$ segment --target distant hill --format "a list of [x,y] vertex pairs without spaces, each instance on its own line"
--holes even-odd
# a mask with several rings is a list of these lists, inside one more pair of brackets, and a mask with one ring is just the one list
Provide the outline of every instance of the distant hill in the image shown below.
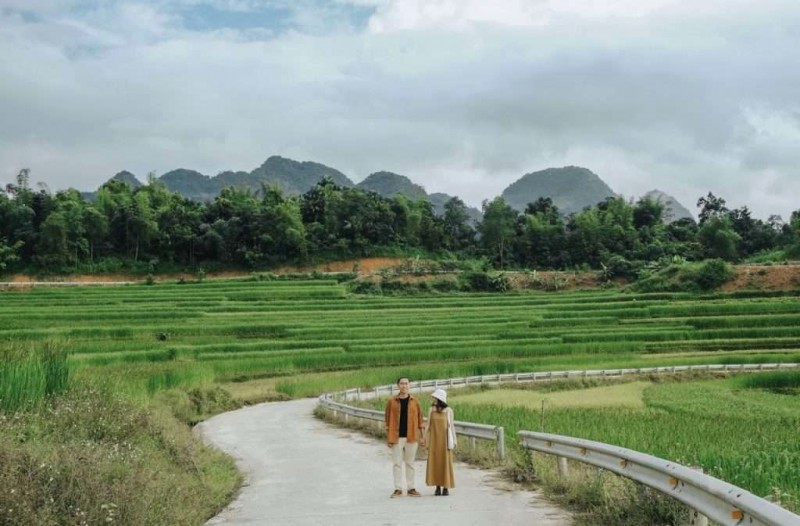
[[[136,176],[127,170],[123,170],[111,177],[107,182],[118,180],[123,182],[129,186],[133,191],[143,185],[136,177]],[[94,201],[96,197],[96,192],[79,191],[82,198],[83,199],[90,202]]]
[[[182,168],[170,171],[157,178],[172,192],[176,192],[195,201],[211,201],[226,187],[249,188],[257,192],[263,183],[279,185],[286,194],[297,195],[304,193],[325,177],[329,177],[338,185],[344,187],[353,187],[354,183],[346,176],[337,170],[318,163],[310,162],[300,162],[277,156],[271,156],[263,164],[251,172],[239,171],[224,171],[212,177],[196,171]],[[123,171],[111,178],[125,181],[134,189],[142,185],[131,172]],[[94,192],[85,192],[81,194],[91,201],[94,197]]]
[[127,184],[134,190],[144,185],[137,179],[135,175],[128,171],[124,170],[114,175],[110,180],[118,180],[123,182]]
[[196,201],[209,201],[214,199],[219,193],[221,188],[216,178],[209,177],[196,171],[181,168],[165,173],[158,179],[164,183],[168,190],[179,193]]
[[387,171],[380,171],[372,174],[356,185],[356,188],[366,191],[371,191],[379,194],[385,197],[393,197],[397,195],[403,195],[413,200],[427,198],[427,194],[424,188],[412,182],[408,177]]
[[659,202],[665,205],[664,220],[665,223],[670,223],[679,219],[686,218],[695,219],[691,212],[687,209],[673,197],[659,190],[655,189],[646,193],[643,197],[648,198],[654,201]]
[[565,215],[580,211],[587,206],[591,206],[616,195],[597,175],[585,168],[571,166],[560,168],[552,168],[527,174],[507,187],[501,195],[509,205],[519,211],[524,211],[528,203],[534,202],[541,197],[550,197],[561,213]]
[[[433,205],[434,213],[439,216],[443,216],[445,212],[444,205],[455,196],[444,193],[434,193],[428,195],[428,200]],[[473,226],[474,226],[481,222],[483,218],[482,211],[474,207],[467,206],[466,210]]]
[[353,187],[354,183],[349,178],[339,171],[322,164],[311,162],[300,162],[278,156],[271,156],[259,167],[250,173],[250,182],[255,184],[260,188],[260,182],[278,183],[285,193],[296,195],[303,194],[324,178],[329,177],[337,185],[343,187]]
[[[373,191],[385,197],[393,197],[397,195],[403,195],[411,199],[426,199],[432,204],[434,213],[439,216],[443,216],[445,212],[444,206],[453,196],[443,193],[428,194],[423,187],[414,183],[407,176],[385,171],[381,171],[372,174],[356,185],[357,188],[367,191]],[[479,223],[482,219],[481,211],[472,207],[467,207],[467,212],[473,225]]]

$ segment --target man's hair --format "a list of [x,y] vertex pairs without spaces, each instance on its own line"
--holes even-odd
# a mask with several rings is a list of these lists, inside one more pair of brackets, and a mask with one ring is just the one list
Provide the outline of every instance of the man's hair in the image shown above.
[[409,377],[405,376],[402,376],[398,377],[396,384],[399,385],[400,381],[404,379],[408,380],[410,381]]

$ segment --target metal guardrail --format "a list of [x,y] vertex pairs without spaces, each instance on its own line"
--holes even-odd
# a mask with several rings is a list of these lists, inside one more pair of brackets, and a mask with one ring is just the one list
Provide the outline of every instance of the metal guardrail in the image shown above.
[[778,506],[743,489],[680,464],[624,448],[598,442],[558,435],[526,431],[519,431],[518,435],[522,447],[533,450],[575,460],[605,469],[648,486],[677,499],[722,526],[752,525],[759,526],[800,526],[800,517]]
[[[800,517],[743,489],[680,464],[616,446],[577,438],[521,430],[519,434],[521,447],[559,456],[559,470],[566,469],[566,459],[570,458],[605,469],[651,487],[675,498],[703,515],[696,524],[704,524],[707,516],[721,526],[800,526]],[[607,378],[655,374],[669,374],[691,372],[753,372],[800,369],[800,363],[769,363],[765,364],[721,364],[613,369],[517,373],[488,375],[411,382],[410,389],[419,393],[442,387],[463,387],[471,385],[548,381],[560,379],[596,377]],[[353,417],[378,421],[382,430],[384,417],[382,412],[349,406],[335,401],[336,397],[345,402],[351,400],[378,397],[384,393],[389,396],[397,391],[396,385],[388,384],[368,390],[352,389],[320,396],[320,405]],[[505,457],[504,427],[456,421],[456,433],[466,436],[497,441],[498,458]]]
[[[496,442],[496,448],[498,459],[505,459],[505,436],[504,427],[475,423],[455,421],[454,425],[457,434],[474,439],[492,440]],[[319,404],[324,407],[334,412],[334,414],[341,413],[347,417],[350,416],[357,418],[375,421],[379,423],[379,429],[384,429],[384,412],[375,410],[355,407],[340,403],[333,400],[331,395],[322,395],[319,399]]]
[[[764,363],[762,364],[726,364],[692,365],[617,369],[577,370],[542,372],[512,373],[474,376],[432,380],[416,381],[410,383],[410,391],[415,392],[429,392],[441,387],[461,387],[479,384],[489,384],[533,382],[592,377],[609,378],[656,374],[669,374],[691,372],[754,372],[800,368],[800,363]],[[344,401],[395,394],[398,388],[394,383],[375,387],[369,390],[353,389],[335,393],[336,398]]]

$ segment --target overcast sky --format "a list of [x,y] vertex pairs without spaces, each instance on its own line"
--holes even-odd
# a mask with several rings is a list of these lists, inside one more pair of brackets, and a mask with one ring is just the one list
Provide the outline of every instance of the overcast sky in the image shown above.
[[13,181],[21,168],[31,168],[31,182],[45,182],[54,190],[70,187],[91,191],[123,168],[141,178],[183,167],[211,175],[228,169],[251,171],[272,154],[336,167],[357,182],[376,171],[387,170],[408,176],[431,192],[448,192],[478,206],[527,172],[573,164],[593,170],[617,193],[634,198],[655,187],[672,195],[694,213],[697,198],[710,191],[726,199],[730,209],[746,205],[761,219],[800,209],[800,0],[0,0],[0,186]]

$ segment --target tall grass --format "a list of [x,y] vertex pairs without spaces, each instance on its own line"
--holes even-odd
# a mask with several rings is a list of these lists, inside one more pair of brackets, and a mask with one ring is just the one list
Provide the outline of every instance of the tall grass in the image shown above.
[[33,405],[52,395],[66,391],[69,384],[69,368],[66,351],[50,341],[41,348],[29,346],[24,347],[20,346],[0,348],[0,411],[9,412]]

